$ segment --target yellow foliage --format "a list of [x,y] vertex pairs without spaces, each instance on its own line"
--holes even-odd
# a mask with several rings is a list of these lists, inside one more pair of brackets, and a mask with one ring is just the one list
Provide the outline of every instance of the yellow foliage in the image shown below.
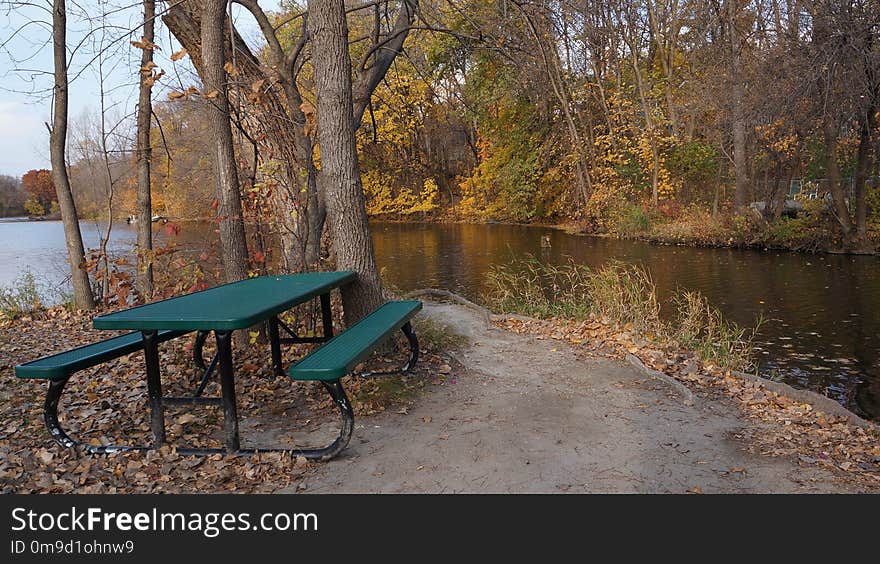
[[367,214],[375,216],[392,214],[409,215],[416,213],[424,213],[432,211],[438,207],[439,189],[436,181],[432,178],[426,179],[420,192],[416,194],[408,187],[400,188],[394,195],[392,183],[388,175],[384,175],[374,168],[362,173],[362,184],[366,199]]
[[646,132],[638,138],[636,153],[642,169],[646,175],[653,175],[656,171],[657,179],[657,192],[659,200],[674,198],[678,182],[674,179],[666,166],[663,145],[671,142],[672,138],[653,138],[650,133]]
[[469,177],[458,179],[462,197],[458,204],[457,212],[464,217],[482,218],[490,217],[498,206],[491,206],[497,193],[496,182],[497,168],[492,160],[495,153],[492,141],[478,132],[478,136],[476,144],[478,151],[478,163]]
[[794,131],[790,130],[784,120],[778,119],[769,124],[754,127],[759,139],[772,151],[781,156],[789,158],[793,158],[798,150],[798,137]]

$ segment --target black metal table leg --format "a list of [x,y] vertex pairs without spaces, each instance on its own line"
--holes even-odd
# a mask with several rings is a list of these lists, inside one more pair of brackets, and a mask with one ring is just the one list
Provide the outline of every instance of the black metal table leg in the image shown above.
[[150,415],[150,424],[153,437],[153,448],[160,448],[166,439],[164,419],[164,408],[162,398],[162,392],[158,351],[158,331],[142,331],[142,336],[144,347]]
[[215,331],[219,361],[222,402],[224,414],[224,425],[226,433],[226,450],[231,453],[238,451],[240,447],[234,377],[234,371],[232,353],[232,331]]
[[202,370],[206,370],[207,367],[203,358],[203,350],[204,344],[209,335],[209,331],[198,331],[194,340],[193,347],[193,362],[196,367]]
[[333,336],[332,314],[331,303],[331,297],[329,292],[320,296],[322,310],[323,334],[324,340],[330,340]]
[[277,317],[273,316],[268,321],[268,330],[271,349],[272,362],[276,375],[283,375],[284,372],[282,360],[281,344],[279,330],[279,323]]

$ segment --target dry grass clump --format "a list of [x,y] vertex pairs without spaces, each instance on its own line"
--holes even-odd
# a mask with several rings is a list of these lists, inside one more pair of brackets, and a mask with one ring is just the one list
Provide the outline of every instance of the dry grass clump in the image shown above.
[[723,368],[747,371],[753,369],[753,339],[761,324],[761,320],[752,328],[744,328],[727,319],[698,292],[680,292],[674,298],[674,314],[670,320],[661,318],[661,306],[655,286],[648,270],[638,265],[612,262],[595,271],[571,261],[563,265],[546,264],[531,256],[491,268],[488,277],[489,290],[484,299],[496,313],[516,313],[544,319],[557,318],[584,320],[594,317],[603,318],[618,326],[634,330],[641,335],[698,352],[704,360],[710,361]]

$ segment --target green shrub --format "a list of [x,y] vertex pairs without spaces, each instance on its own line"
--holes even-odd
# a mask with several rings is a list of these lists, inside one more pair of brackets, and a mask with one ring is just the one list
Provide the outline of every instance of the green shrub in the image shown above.
[[736,241],[742,244],[752,244],[762,239],[762,233],[765,226],[763,218],[759,215],[750,210],[734,215],[731,219],[731,224],[732,238]]
[[698,141],[691,141],[676,146],[670,150],[666,162],[671,172],[685,181],[699,183],[715,178],[718,172],[719,160],[719,155],[714,146]]
[[805,202],[805,209],[795,218],[782,217],[772,222],[767,226],[763,237],[767,244],[796,250],[817,251],[822,249],[828,245],[834,235],[835,227],[829,224],[830,218],[825,212],[825,203],[819,200],[809,200]]
[[590,304],[588,280],[590,275],[589,267],[571,262],[561,266],[543,263],[531,255],[522,259],[516,259],[509,264],[492,266],[487,275],[488,292],[485,296],[486,301],[496,312],[514,312],[541,318],[563,317],[582,319],[590,314]]
[[624,209],[616,221],[615,230],[617,234],[623,237],[633,237],[650,231],[651,227],[651,218],[643,205],[632,204]]
[[589,297],[592,303],[592,312],[604,317],[621,326],[632,325],[633,329],[642,333],[662,333],[662,324],[660,318],[660,309],[655,286],[648,271],[643,267],[617,262],[613,262],[592,273],[586,280]]

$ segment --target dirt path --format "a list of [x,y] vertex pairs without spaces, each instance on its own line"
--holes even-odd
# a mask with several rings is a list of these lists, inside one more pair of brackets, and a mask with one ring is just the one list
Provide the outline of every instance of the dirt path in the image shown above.
[[316,466],[303,489],[308,492],[481,493],[530,492],[685,492],[697,488],[704,493],[789,492],[843,492],[847,487],[827,471],[813,467],[802,468],[794,461],[745,453],[736,437],[751,424],[737,416],[735,407],[699,398],[687,403],[667,383],[651,378],[629,364],[584,356],[561,343],[508,332],[489,326],[481,315],[463,306],[426,303],[426,313],[470,338],[470,346],[456,354],[464,368],[444,385],[429,388],[408,412],[358,418],[350,447],[334,461]]

